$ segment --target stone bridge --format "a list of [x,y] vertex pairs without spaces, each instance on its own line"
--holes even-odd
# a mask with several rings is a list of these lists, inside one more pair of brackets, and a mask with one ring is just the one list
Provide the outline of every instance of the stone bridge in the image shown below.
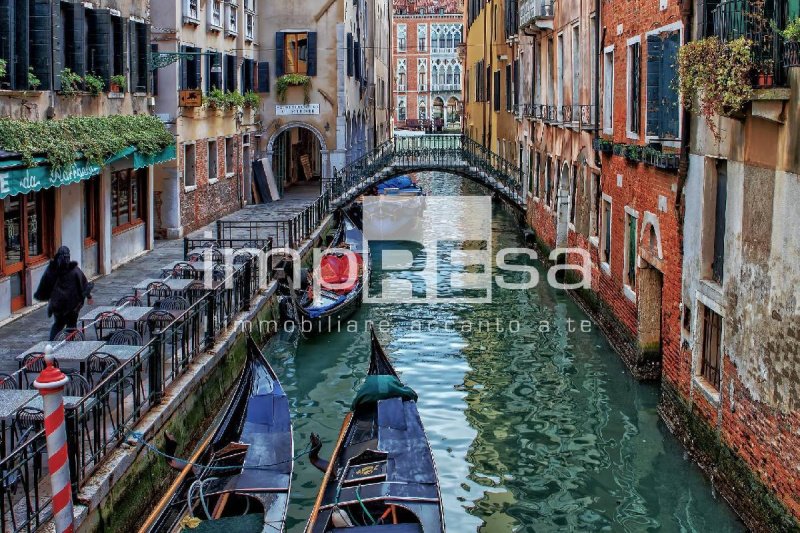
[[442,134],[438,135],[396,136],[381,144],[372,151],[338,171],[332,180],[323,182],[323,194],[329,198],[332,208],[345,205],[377,184],[399,175],[424,171],[438,171],[456,174],[487,187],[517,209],[524,211],[525,207],[522,173],[518,166],[463,135]]

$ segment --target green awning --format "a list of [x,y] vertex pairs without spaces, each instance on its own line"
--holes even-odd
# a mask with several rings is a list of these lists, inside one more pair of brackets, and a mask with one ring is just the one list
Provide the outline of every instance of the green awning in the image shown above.
[[[40,157],[34,161],[41,164],[39,166],[20,168],[25,164],[19,160],[6,161],[0,162],[0,199],[10,196],[66,185],[88,179],[100,173],[102,168],[98,165],[88,164],[83,160],[78,160],[68,169],[54,170],[45,165],[46,161]],[[174,144],[164,149],[161,153],[150,156],[146,156],[140,153],[133,147],[129,147],[106,160],[106,164],[119,160],[132,155],[135,169],[141,168],[175,159],[176,155],[176,148]]]

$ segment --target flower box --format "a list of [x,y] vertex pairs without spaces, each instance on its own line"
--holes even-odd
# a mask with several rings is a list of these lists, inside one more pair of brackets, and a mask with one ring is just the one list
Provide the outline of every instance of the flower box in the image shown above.
[[634,162],[640,162],[642,159],[642,150],[640,146],[636,145],[627,145],[624,149],[624,156],[627,161]]
[[594,150],[607,154],[611,154],[613,152],[614,144],[612,141],[606,139],[600,138],[595,138],[593,141],[593,146]]

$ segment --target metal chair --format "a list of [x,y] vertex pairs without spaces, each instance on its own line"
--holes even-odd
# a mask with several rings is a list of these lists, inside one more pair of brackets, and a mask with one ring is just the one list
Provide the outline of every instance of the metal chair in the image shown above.
[[[23,406],[14,414],[13,436],[14,442],[12,446],[16,447],[25,442],[34,435],[40,432],[44,426],[44,411],[35,407]],[[29,454],[33,456],[33,466],[36,479],[40,478],[42,469],[42,455],[36,452],[43,447],[44,441],[44,436],[40,439],[34,439],[30,445]]]
[[172,295],[172,291],[166,283],[155,281],[147,285],[147,300],[148,306],[152,306],[154,302],[155,302]]
[[4,373],[0,373],[0,389],[5,390],[14,390],[18,388],[18,384],[17,379],[13,376],[9,374]]
[[118,313],[111,311],[99,313],[95,318],[94,324],[97,340],[103,340],[112,333],[121,329],[125,329],[125,319]]
[[173,315],[165,310],[158,309],[148,313],[147,320],[148,328],[151,334],[151,335],[168,327],[175,319]]
[[173,278],[182,279],[195,279],[199,273],[192,264],[188,262],[178,262],[173,268],[171,274]]
[[253,258],[253,254],[247,250],[241,249],[235,252],[233,260],[233,265],[243,265],[248,262]]
[[116,331],[107,339],[106,343],[110,345],[139,346],[143,345],[142,337],[140,333],[132,329],[128,328]]
[[186,310],[190,306],[189,301],[182,297],[173,296],[173,297],[166,298],[158,302],[158,309],[167,311],[174,310]]
[[69,328],[63,330],[56,335],[54,341],[64,341],[68,342],[77,341],[84,341],[85,337],[83,333],[80,329],[73,328]]
[[[33,352],[26,355],[23,359],[21,368],[25,377],[26,386],[30,386],[36,378],[30,379],[34,373],[36,376],[44,370],[46,366],[45,355],[43,352]],[[58,362],[55,358],[52,363],[55,367],[59,367]]]
[[212,271],[212,277],[213,281],[218,282],[225,280],[227,273],[225,265],[219,264],[215,264]]
[[189,263],[202,262],[204,259],[202,254],[197,252],[191,252],[186,258],[186,259]]
[[138,307],[142,306],[142,302],[140,298],[136,295],[126,295],[119,299],[116,303],[117,307],[125,305],[133,306],[134,307]]
[[103,352],[95,352],[87,359],[86,366],[86,372],[89,378],[92,388],[96,387],[99,383],[120,366],[120,361],[113,355]]
[[64,390],[64,395],[67,396],[79,397],[83,398],[90,392],[91,388],[88,380],[77,372],[69,372],[65,374],[69,381],[66,383]]

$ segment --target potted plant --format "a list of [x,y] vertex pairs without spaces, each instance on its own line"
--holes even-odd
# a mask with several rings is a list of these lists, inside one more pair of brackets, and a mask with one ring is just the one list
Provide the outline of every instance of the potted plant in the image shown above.
[[260,96],[253,91],[247,91],[244,95],[244,107],[252,109],[257,109],[260,105]]
[[641,160],[647,165],[654,166],[658,166],[658,162],[659,158],[662,154],[660,151],[648,145],[643,148],[641,152]]
[[304,90],[304,103],[306,104],[310,103],[310,94],[311,78],[308,76],[300,74],[285,74],[277,79],[276,85],[278,102],[285,102],[286,98],[286,94],[290,86],[302,86]]
[[719,142],[721,137],[715,122],[715,116],[737,114],[753,96],[752,73],[754,69],[753,56],[754,42],[743,37],[724,43],[715,36],[690,42],[680,48],[678,56],[678,68],[679,90],[683,97],[683,105],[703,116],[710,131]]
[[245,100],[243,95],[237,91],[228,91],[225,96],[225,109],[233,109],[243,107]]
[[220,89],[213,87],[203,98],[203,105],[210,108],[214,109],[223,110],[226,104],[225,92]]
[[622,143],[614,143],[612,149],[612,153],[617,156],[621,156],[625,154],[624,153],[626,145]]
[[27,76],[28,88],[34,91],[38,90],[38,88],[41,84],[41,80],[38,78],[34,72],[33,67],[29,67]]
[[80,89],[83,79],[69,68],[64,68],[60,74],[62,88],[61,93],[66,96],[73,96],[77,94]]
[[637,162],[641,161],[642,157],[642,150],[640,146],[631,144],[626,146],[624,150],[624,155],[625,159],[631,162]]
[[780,30],[780,33],[785,40],[784,47],[784,64],[787,68],[800,67],[800,17],[798,17],[788,23],[784,30]]
[[126,77],[122,74],[118,75],[111,76],[110,81],[110,88],[111,92],[116,93],[121,93],[125,91],[126,85]]
[[105,84],[104,80],[98,76],[91,73],[87,73],[84,77],[84,82],[87,89],[92,96],[98,96],[104,90]]

